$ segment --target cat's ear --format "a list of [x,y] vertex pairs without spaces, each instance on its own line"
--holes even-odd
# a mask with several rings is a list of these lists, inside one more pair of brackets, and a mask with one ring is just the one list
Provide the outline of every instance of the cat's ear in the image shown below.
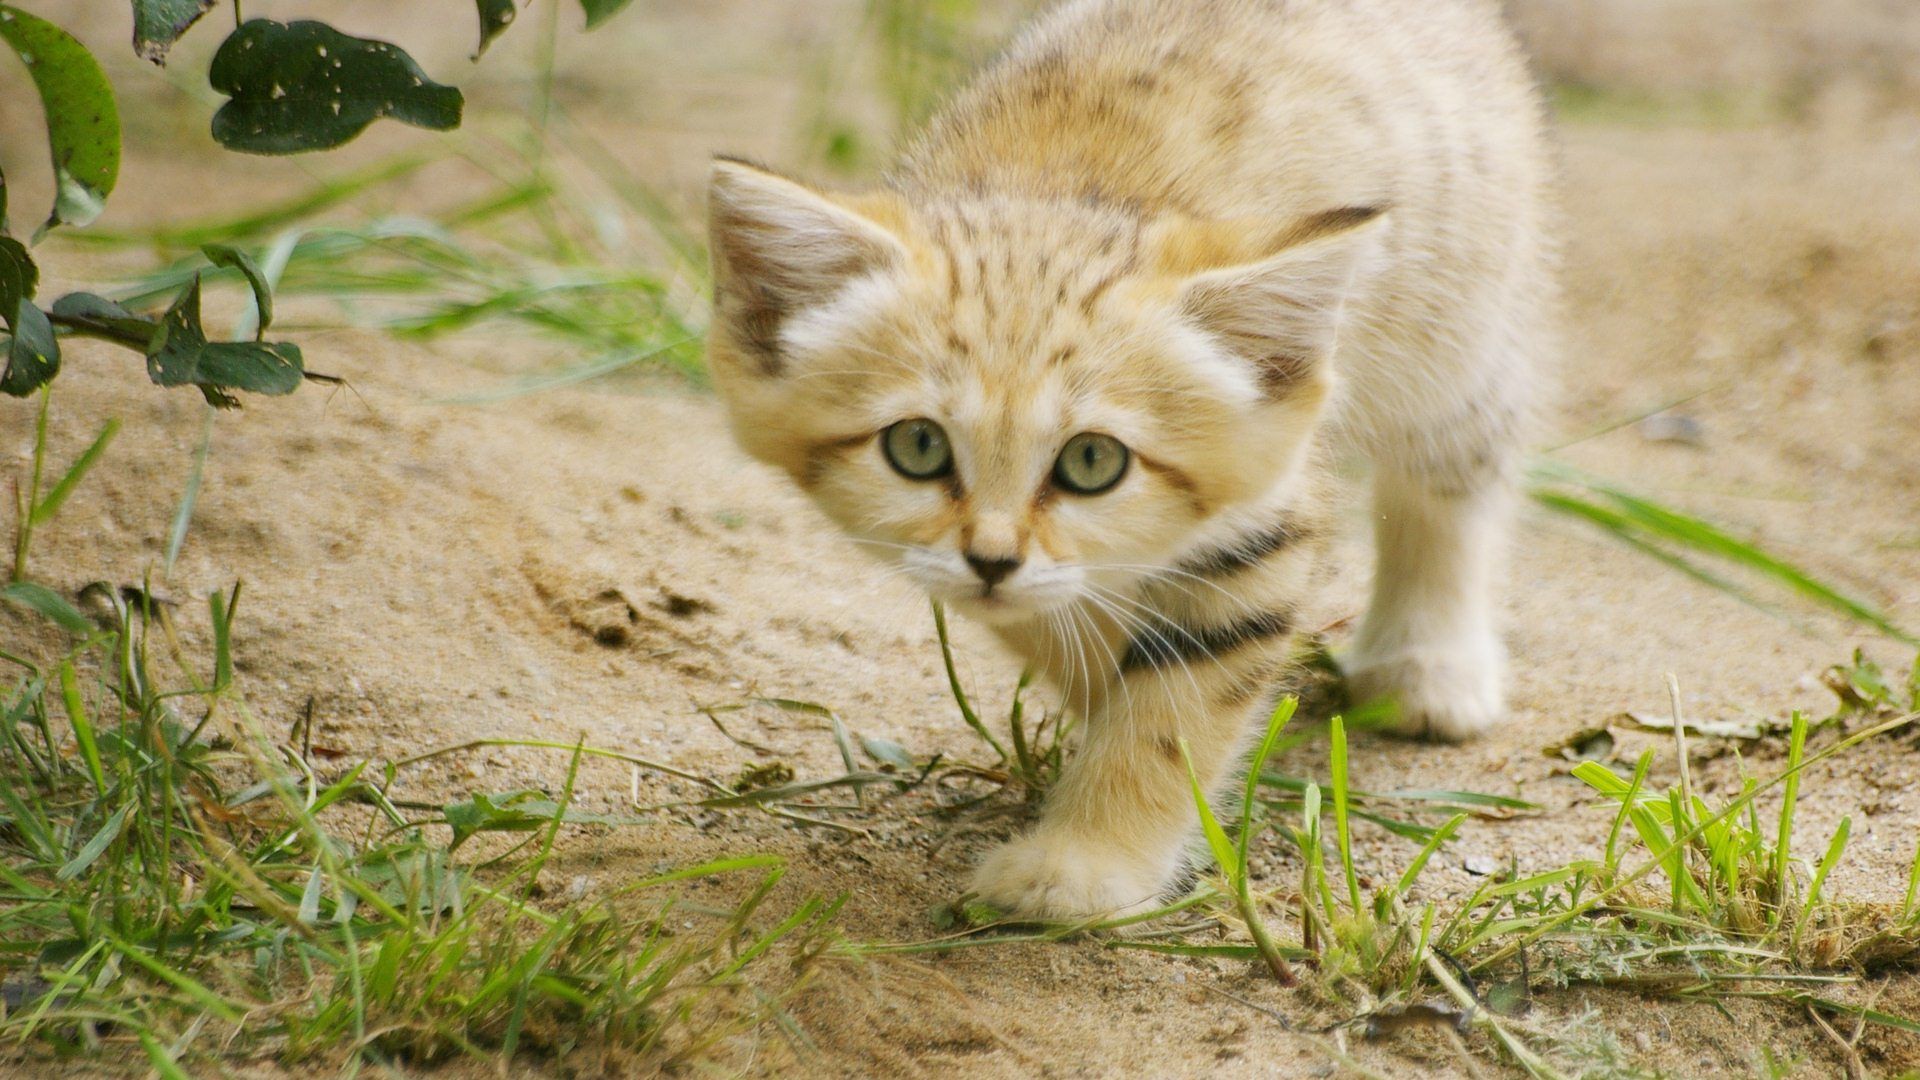
[[715,327],[767,375],[780,373],[779,337],[782,324],[797,311],[829,301],[853,281],[904,263],[908,255],[897,235],[881,222],[894,210],[885,196],[841,200],[824,195],[796,182],[736,160],[715,159],[710,176],[709,221],[715,288]]
[[1178,307],[1182,314],[1255,368],[1264,395],[1276,401],[1310,388],[1325,388],[1331,375],[1328,363],[1339,333],[1343,306],[1356,283],[1365,277],[1376,262],[1388,219],[1381,209],[1360,207],[1332,210],[1285,223],[1235,221],[1169,222],[1157,226],[1147,240],[1160,272],[1179,281]]

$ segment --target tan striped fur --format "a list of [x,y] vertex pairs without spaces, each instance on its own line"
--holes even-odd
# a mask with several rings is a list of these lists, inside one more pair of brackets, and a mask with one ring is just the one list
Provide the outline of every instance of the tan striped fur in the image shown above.
[[[952,607],[985,621],[1085,718],[1084,739],[1034,830],[988,856],[974,882],[984,898],[1027,914],[1072,917],[1145,908],[1176,873],[1194,818],[1178,747],[1184,738],[1206,783],[1225,777],[1253,719],[1271,705],[1329,525],[1322,460],[1356,450],[1373,459],[1379,562],[1373,603],[1346,664],[1357,693],[1396,701],[1406,731],[1465,738],[1502,714],[1502,658],[1490,602],[1516,445],[1528,411],[1550,298],[1543,148],[1535,94],[1491,0],[1075,0],[1052,9],[947,106],[878,189],[828,194],[739,161],[716,162],[710,206],[717,298],[708,356],[743,447],[789,473],[848,533]],[[1126,467],[1109,491],[1078,494],[1059,460],[1087,432],[1125,445]],[[899,457],[946,466],[915,479]]]

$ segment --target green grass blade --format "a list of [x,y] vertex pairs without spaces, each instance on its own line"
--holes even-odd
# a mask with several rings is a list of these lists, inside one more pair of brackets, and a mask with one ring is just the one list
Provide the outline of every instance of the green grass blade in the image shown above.
[[1900,918],[1903,923],[1913,916],[1916,899],[1920,897],[1920,844],[1917,844],[1915,854],[1910,866],[1908,880],[1900,911]]
[[1237,860],[1243,874],[1247,865],[1252,832],[1252,820],[1262,773],[1266,762],[1273,753],[1284,730],[1296,711],[1298,703],[1297,696],[1288,695],[1278,703],[1270,716],[1267,728],[1248,765],[1241,808],[1242,820],[1238,841]]
[[156,1074],[163,1080],[193,1080],[190,1076],[180,1065],[169,1050],[149,1032],[143,1030],[138,1032],[138,1038]]
[[1792,714],[1787,769],[1774,852],[1773,869],[1775,888],[1774,922],[1776,927],[1788,904],[1791,879],[1789,874],[1793,821],[1800,784],[1800,777],[1808,731],[1805,715],[1797,710]]
[[1337,715],[1331,719],[1331,773],[1337,844],[1347,886],[1351,907],[1357,914],[1361,909],[1361,896],[1351,846],[1349,807],[1349,768],[1347,740],[1343,718]]
[[212,404],[206,404],[203,410],[202,430],[181,496],[170,524],[163,564],[163,574],[170,576],[180,551],[184,544],[203,484],[217,410]]
[[1395,888],[1395,894],[1405,896],[1415,883],[1433,854],[1458,831],[1469,816],[1462,813],[1456,815],[1439,828],[1421,849],[1399,878]]
[[1297,980],[1289,963],[1269,934],[1252,893],[1241,851],[1229,839],[1212,811],[1192,761],[1188,742],[1183,738],[1178,742],[1189,779],[1191,791],[1204,835],[1211,851],[1233,891],[1237,907],[1261,958],[1274,976],[1283,985],[1293,985]]
[[105,821],[100,829],[74,857],[57,871],[56,879],[60,881],[72,881],[87,871],[119,836],[129,815],[135,809],[136,803],[129,802],[123,804]]
[[1183,737],[1180,742],[1182,757],[1189,777],[1191,790],[1204,837],[1216,862],[1236,893],[1242,891],[1244,879],[1238,872],[1239,864],[1236,847],[1226,834],[1212,810],[1192,762],[1186,741]]
[[214,650],[215,672],[213,685],[206,690],[207,695],[216,695],[225,691],[232,682],[233,665],[232,654],[232,624],[241,592],[241,585],[236,583],[229,597],[216,590],[209,594],[209,605],[214,635]]
[[1399,800],[1435,803],[1444,808],[1464,806],[1528,811],[1541,809],[1539,804],[1515,797],[1479,792],[1430,789],[1396,789],[1377,793],[1354,790],[1349,793],[1355,799]]
[[17,581],[0,588],[0,599],[34,610],[71,634],[85,635],[93,629],[92,624],[74,608],[57,594],[43,586],[31,582]]
[[116,246],[158,246],[196,249],[203,243],[240,241],[296,222],[342,203],[370,189],[405,177],[436,160],[428,155],[411,155],[378,162],[360,171],[336,179],[322,181],[308,191],[265,208],[226,218],[209,218],[185,224],[167,226],[148,232],[116,233],[98,229],[68,234],[68,241]]
[[1547,509],[1585,521],[1599,528],[1615,540],[1696,581],[1718,591],[1747,606],[1777,617],[1782,614],[1779,610],[1761,600],[1739,584],[1699,566],[1645,539],[1627,516],[1607,507],[1558,492],[1536,490],[1530,493],[1534,500]]
[[1850,817],[1842,817],[1808,887],[1808,893],[1801,910],[1801,926],[1805,923],[1819,904],[1822,889],[1828,876],[1842,856],[1850,835]]
[[1802,1003],[1836,1015],[1862,1019],[1911,1034],[1920,1034],[1920,1021],[1873,1009],[1834,1000],[1807,995],[1793,999]]
[[81,454],[34,508],[31,515],[33,524],[37,526],[47,524],[56,516],[76,486],[99,460],[121,427],[121,422],[117,417],[108,420],[98,436]]
[[[1625,540],[1636,529],[1643,537],[1657,538],[1695,552],[1712,555],[1772,581],[1818,605],[1867,625],[1908,644],[1920,644],[1920,640],[1892,622],[1888,615],[1757,546],[1741,540],[1710,523],[1555,462],[1541,461],[1533,467],[1533,497],[1545,506],[1587,518]],[[1555,482],[1583,487],[1611,503],[1615,514],[1603,522],[1605,508],[1547,490],[1543,485]],[[1740,590],[1709,575],[1704,579],[1732,595],[1741,595]]]
[[75,669],[71,661],[62,662],[60,670],[60,682],[63,701],[78,747],[98,794],[104,796],[108,787],[94,729],[81,696]]
[[189,975],[163,964],[143,950],[102,929],[102,938],[118,955],[132,962],[157,978],[175,987],[199,1003],[207,1011],[231,1023],[240,1023],[242,1014],[219,995]]

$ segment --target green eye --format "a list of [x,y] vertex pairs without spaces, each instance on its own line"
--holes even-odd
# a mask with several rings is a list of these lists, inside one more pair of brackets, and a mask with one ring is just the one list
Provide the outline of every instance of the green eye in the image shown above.
[[897,422],[886,429],[881,436],[883,450],[891,466],[902,475],[910,479],[924,480],[942,477],[952,472],[953,454],[947,435],[937,423],[922,417]]
[[1057,459],[1053,472],[1054,481],[1067,491],[1083,495],[1101,494],[1115,486],[1125,474],[1130,460],[1130,452],[1119,440],[1104,434],[1088,432],[1076,435],[1068,441]]

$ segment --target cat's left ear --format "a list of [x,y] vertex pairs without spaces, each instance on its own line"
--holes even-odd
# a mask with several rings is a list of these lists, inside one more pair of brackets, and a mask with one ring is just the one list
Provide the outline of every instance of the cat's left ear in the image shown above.
[[1146,239],[1161,274],[1179,280],[1178,306],[1181,313],[1255,368],[1263,394],[1273,401],[1330,385],[1330,359],[1337,339],[1346,299],[1376,264],[1389,219],[1382,209],[1362,207],[1335,209],[1283,224],[1241,221],[1163,222]]

